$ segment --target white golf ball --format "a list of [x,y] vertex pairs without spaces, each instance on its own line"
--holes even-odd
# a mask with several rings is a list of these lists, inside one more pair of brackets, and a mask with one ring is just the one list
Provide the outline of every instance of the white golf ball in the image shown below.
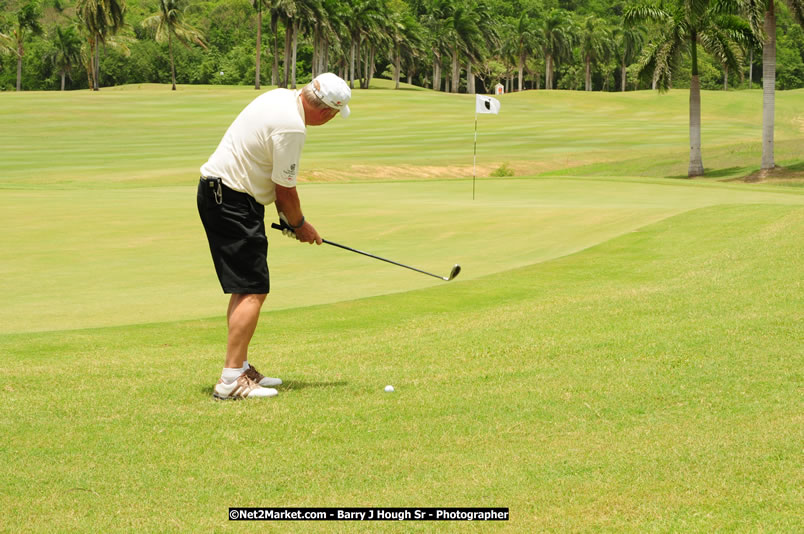
[[392,385],[388,385],[384,388],[385,392],[391,393],[389,392],[394,392],[394,388]]

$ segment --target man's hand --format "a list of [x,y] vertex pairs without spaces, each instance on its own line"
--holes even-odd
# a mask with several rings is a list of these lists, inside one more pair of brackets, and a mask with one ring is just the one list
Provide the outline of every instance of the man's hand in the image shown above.
[[306,243],[321,245],[323,241],[321,237],[314,227],[308,222],[305,221],[303,225],[299,228],[295,230],[296,238],[300,241]]
[[315,243],[319,245],[323,242],[322,238],[311,224],[305,221],[302,226],[294,230],[290,225],[283,213],[279,212],[279,216],[283,234],[287,236],[310,244]]

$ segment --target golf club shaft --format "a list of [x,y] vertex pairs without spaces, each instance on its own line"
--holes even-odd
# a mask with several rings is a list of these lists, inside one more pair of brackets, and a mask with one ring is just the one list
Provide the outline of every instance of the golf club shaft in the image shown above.
[[[389,263],[405,268],[443,280],[448,280],[447,278],[410,266],[403,264],[366,252],[343,245],[324,239],[322,239],[323,243],[353,252],[363,255]],[[271,227],[278,230],[283,230],[282,226],[276,223],[272,223]]]

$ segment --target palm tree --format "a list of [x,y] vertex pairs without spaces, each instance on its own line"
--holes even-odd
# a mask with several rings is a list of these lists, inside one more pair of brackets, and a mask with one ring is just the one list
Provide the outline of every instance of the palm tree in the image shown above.
[[340,32],[345,33],[345,26],[341,20],[342,10],[341,3],[337,0],[321,0],[318,10],[317,18],[312,25],[313,54],[312,61],[312,78],[328,70],[330,45],[338,42],[338,36]]
[[643,59],[642,70],[648,69],[654,73],[660,92],[666,92],[670,87],[672,71],[679,65],[681,54],[688,51],[691,61],[691,77],[689,107],[690,155],[688,177],[702,176],[704,172],[701,149],[701,105],[700,80],[698,66],[698,45],[702,47],[713,56],[734,71],[738,71],[739,63],[731,47],[723,45],[719,35],[718,23],[722,21],[722,15],[736,9],[736,3],[725,0],[672,0],[667,8],[650,5],[629,6],[625,11],[625,20],[630,23],[649,21],[659,24],[662,30],[657,36],[658,40]]
[[[775,107],[776,51],[776,24],[775,3],[771,0],[743,0],[744,9],[748,12],[749,18],[753,25],[758,26],[755,22],[757,8],[764,12],[763,19],[764,36],[763,51],[763,114],[761,171],[766,172],[775,168],[774,149]],[[795,20],[804,27],[804,0],[785,0]]]
[[[715,18],[715,23],[712,31],[704,36],[708,43],[708,48],[717,50],[717,57],[732,57],[734,61],[721,61],[724,73],[724,90],[728,90],[728,76],[730,69],[730,65],[742,64],[745,58],[745,51],[757,44],[756,33],[746,21],[735,15],[721,15]],[[742,79],[742,72],[738,70],[738,74]]]
[[500,34],[501,24],[499,19],[489,4],[483,0],[479,0],[473,7],[473,9],[482,38],[479,44],[479,54],[474,56],[468,56],[466,72],[467,82],[467,93],[473,94],[476,92],[475,85],[475,76],[473,70],[473,66],[478,65],[482,65],[489,50],[497,50],[501,45],[501,38]]
[[646,38],[645,28],[637,26],[624,25],[623,27],[618,28],[615,43],[617,54],[620,60],[621,74],[621,91],[626,92],[627,72],[627,66],[635,62],[645,44]]
[[5,48],[11,48],[13,53],[17,59],[17,67],[16,90],[21,92],[22,65],[22,61],[24,54],[24,41],[28,33],[39,34],[42,30],[39,21],[42,14],[41,9],[37,0],[30,0],[21,5],[16,13],[13,27],[10,35],[3,39],[8,43]]
[[285,26],[285,57],[289,56],[290,44],[290,31],[287,25],[287,20],[295,14],[295,0],[272,0],[270,5],[271,21],[271,31],[274,37],[274,48],[272,71],[272,85],[277,85],[280,87],[286,87],[288,82],[289,72],[286,59],[285,62],[284,75],[280,77],[278,65],[279,52],[278,39],[279,36],[278,25],[281,20]]
[[524,90],[524,71],[528,56],[533,52],[536,47],[540,45],[538,29],[533,23],[526,12],[523,12],[518,21],[515,27],[515,34],[518,64],[518,79],[519,91]]
[[14,54],[14,42],[11,36],[4,34],[0,31],[0,54]]
[[60,73],[61,81],[61,90],[65,91],[65,81],[66,77],[71,77],[72,68],[81,61],[81,40],[73,26],[69,26],[64,29],[57,25],[53,38],[54,48],[48,53],[46,57]]
[[314,33],[325,15],[321,0],[296,0],[297,10],[292,23],[293,31],[293,36],[291,54],[291,87],[296,89],[296,83],[298,39],[298,35],[300,31],[307,34]]
[[553,9],[543,23],[541,29],[542,45],[545,58],[545,89],[553,89],[553,75],[556,62],[570,56],[572,52],[572,48],[576,41],[574,25],[568,12],[558,9]]
[[[347,23],[346,23],[351,41],[350,48],[349,71],[349,78],[350,88],[354,88],[355,70],[355,61],[358,60],[358,69],[361,55],[361,48],[363,39],[368,36],[375,36],[378,32],[378,28],[383,22],[382,5],[376,0],[355,0],[348,3],[351,10],[347,17]],[[365,79],[361,84],[361,87],[367,84],[369,80]]]
[[270,0],[252,0],[252,4],[257,11],[258,16],[257,21],[257,34],[256,41],[255,64],[255,90],[260,90],[261,72],[262,35],[262,15],[264,3]]
[[448,0],[439,0],[425,7],[426,11],[424,17],[424,24],[428,32],[427,39],[433,52],[433,64],[432,87],[434,91],[441,91],[441,77],[442,57],[443,51],[447,49],[447,20],[453,4]]
[[99,44],[105,42],[111,36],[117,33],[124,25],[125,4],[120,0],[79,0],[76,6],[77,14],[86,32],[88,46],[86,63],[89,88],[95,91],[99,90]]
[[390,37],[392,41],[392,56],[394,68],[394,77],[395,89],[399,89],[401,70],[402,58],[414,58],[420,55],[424,46],[423,29],[414,16],[407,9],[403,11],[392,12],[390,19],[391,24],[390,29],[391,30]]
[[590,16],[585,19],[581,28],[580,39],[580,50],[584,60],[585,66],[585,91],[592,91],[591,69],[592,63],[603,60],[607,60],[611,53],[613,48],[611,33],[605,26],[602,20],[594,16]]
[[479,58],[482,53],[481,44],[484,37],[477,24],[477,17],[470,5],[459,5],[452,11],[448,25],[448,31],[449,47],[452,60],[451,79],[451,92],[458,93],[460,85],[460,54],[465,54],[471,59]]
[[188,47],[192,42],[206,48],[200,31],[185,23],[182,19],[183,12],[179,4],[180,0],[159,0],[159,11],[146,18],[141,23],[144,28],[155,30],[155,38],[157,42],[162,43],[167,42],[170,56],[172,83],[172,90],[176,90],[175,68],[172,43],[174,37],[181,43]]

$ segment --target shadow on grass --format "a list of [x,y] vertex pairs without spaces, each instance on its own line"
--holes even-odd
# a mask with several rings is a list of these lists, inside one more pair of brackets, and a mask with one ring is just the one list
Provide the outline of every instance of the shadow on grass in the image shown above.
[[[298,390],[310,388],[321,388],[342,387],[348,385],[348,382],[344,381],[333,381],[327,382],[323,381],[315,382],[311,382],[291,380],[284,383],[276,388],[280,390]],[[206,385],[200,388],[201,393],[207,396],[212,396],[214,385]]]
[[348,385],[348,382],[344,381],[339,381],[323,382],[325,381],[314,382],[296,381],[292,380],[285,383],[279,388],[291,390],[296,390],[310,388],[318,388],[341,387]]
[[801,162],[796,164],[790,165],[785,165],[787,166],[783,167],[789,171],[796,171],[796,172],[800,171],[804,171],[804,162]]
[[[704,169],[704,175],[696,178],[717,178],[732,177],[744,172],[746,168],[744,167],[739,167],[735,166],[735,167],[724,168],[715,170],[709,169]],[[691,179],[686,175],[673,175],[665,177],[671,179]]]

